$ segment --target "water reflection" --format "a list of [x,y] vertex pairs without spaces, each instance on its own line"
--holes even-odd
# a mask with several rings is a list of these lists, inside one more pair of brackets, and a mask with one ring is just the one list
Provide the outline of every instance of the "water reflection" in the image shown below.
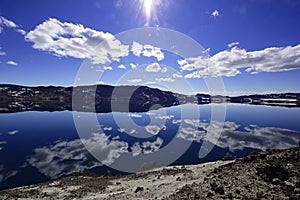
[[[196,132],[189,128],[183,129],[176,137],[186,140],[194,141],[199,143],[204,140],[206,140],[222,148],[228,149],[232,152],[246,148],[250,148],[260,150],[264,150],[272,148],[277,149],[284,149],[294,147],[300,139],[300,133],[292,130],[285,129],[274,127],[259,127],[256,125],[251,125],[244,127],[234,122],[226,121],[224,125],[219,123],[215,121],[210,123],[204,122],[197,120],[183,120],[183,122],[200,129]],[[211,132],[213,134],[207,134],[208,128],[212,127],[216,127],[223,126],[223,130],[221,136],[217,135]],[[178,121],[174,122],[172,123],[178,123]]]
[[[13,114],[0,114],[1,123],[0,130],[0,189],[20,185],[24,185],[47,180],[87,169],[99,169],[125,163],[134,165],[136,171],[148,169],[161,165],[186,144],[191,145],[174,164],[200,163],[209,160],[218,160],[228,153],[232,156],[239,157],[253,150],[264,150],[268,148],[284,149],[296,146],[300,138],[300,128],[297,120],[300,113],[300,109],[291,109],[263,107],[254,107],[241,105],[229,107],[225,123],[210,120],[210,107],[197,106],[201,114],[198,118],[182,118],[178,107],[169,108],[141,113],[108,113],[96,114],[99,121],[99,127],[91,127],[89,136],[80,140],[75,128],[71,112],[28,112]],[[197,157],[200,148],[204,141],[216,145],[210,154],[204,159]],[[115,118],[121,120],[129,117],[137,126],[129,126],[116,123]],[[86,150],[87,145],[97,156],[98,160],[94,158],[90,152]],[[223,128],[222,135],[218,134],[211,130]],[[135,137],[143,132],[148,134],[148,137]],[[160,151],[164,153],[162,157],[157,156]],[[173,141],[175,145],[170,145]]]
[[[142,154],[151,154],[160,150],[164,145],[164,139],[158,136],[160,131],[160,127],[152,127],[146,126],[151,134],[155,135],[155,139],[139,141],[134,143],[126,141],[122,135],[122,132],[118,132],[119,136],[113,136],[108,133],[114,130],[112,127],[103,127],[107,134],[101,133],[93,133],[91,138],[82,140],[78,139],[70,141],[58,141],[52,145],[34,149],[34,154],[30,156],[27,160],[30,165],[38,169],[38,171],[47,176],[52,178],[56,178],[67,174],[105,165],[111,165],[123,154],[129,154],[137,159],[141,159],[138,156]],[[294,147],[300,139],[300,133],[296,131],[274,127],[259,127],[255,125],[251,125],[244,127],[234,122],[226,121],[222,133],[220,137],[212,132],[208,133],[208,129],[217,127],[223,124],[219,122],[205,122],[198,120],[172,120],[172,125],[177,125],[184,122],[187,126],[179,130],[175,139],[196,142],[200,147],[204,139],[221,148],[229,152],[234,156],[234,151],[242,151],[247,148],[258,150],[264,150],[269,148],[282,149]],[[95,151],[97,156],[101,158],[101,163],[91,156],[91,154],[86,150],[85,146],[87,146]],[[166,125],[164,131],[169,131]],[[140,169],[144,167],[141,164]],[[197,131],[194,130],[196,126]],[[157,161],[154,160],[149,163]]]

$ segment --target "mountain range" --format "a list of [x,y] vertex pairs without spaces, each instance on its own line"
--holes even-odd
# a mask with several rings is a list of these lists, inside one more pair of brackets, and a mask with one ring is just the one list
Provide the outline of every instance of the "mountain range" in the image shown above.
[[27,111],[52,111],[73,110],[87,112],[95,112],[99,113],[116,111],[121,112],[145,112],[150,110],[190,103],[197,104],[224,103],[239,103],[259,105],[281,106],[290,107],[300,107],[300,93],[262,94],[248,95],[232,97],[228,96],[203,94],[187,95],[165,91],[156,88],[152,88],[145,86],[122,86],[96,85],[69,87],[53,86],[38,86],[34,87],[6,84],[0,84],[0,113],[5,113]]

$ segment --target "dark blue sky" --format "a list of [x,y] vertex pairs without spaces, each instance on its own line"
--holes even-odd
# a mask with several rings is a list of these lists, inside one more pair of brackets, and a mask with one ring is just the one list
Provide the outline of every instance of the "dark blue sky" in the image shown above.
[[[229,0],[225,1],[217,0],[98,0],[29,0],[25,1],[13,0],[0,0],[0,7],[0,31],[0,83],[9,83],[27,85],[72,85],[82,62],[89,55],[76,50],[66,41],[66,45],[54,44],[54,40],[60,40],[53,36],[52,43],[46,40],[40,33],[51,36],[51,30],[58,30],[51,27],[57,25],[63,28],[75,26],[79,29],[82,24],[82,32],[88,32],[88,28],[98,33],[102,32],[114,35],[129,30],[149,26],[156,26],[178,31],[192,38],[202,45],[204,49],[209,49],[211,69],[200,68],[195,62],[193,69],[189,70],[185,64],[174,66],[178,64],[167,58],[163,60],[157,60],[152,57],[145,59],[139,57],[130,59],[132,63],[141,65],[141,62],[171,65],[190,81],[197,92],[206,91],[202,76],[217,76],[223,79],[226,90],[231,93],[300,91],[299,77],[300,73],[300,34],[300,2],[296,0]],[[111,64],[112,70],[106,70],[107,74],[101,81],[110,84],[114,84],[110,77],[120,76],[132,68],[127,58],[118,63]],[[151,15],[147,20],[145,5],[152,4]],[[76,36],[65,32],[61,34],[66,40]],[[119,64],[123,64],[127,69],[118,69]],[[44,23],[43,31],[36,28]],[[9,24],[6,20],[15,24]]]

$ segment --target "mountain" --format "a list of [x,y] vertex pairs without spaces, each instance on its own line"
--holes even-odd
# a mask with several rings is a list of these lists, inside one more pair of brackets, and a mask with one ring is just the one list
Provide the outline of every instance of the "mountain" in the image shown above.
[[116,111],[121,112],[144,112],[155,109],[189,103],[199,104],[220,103],[243,103],[259,105],[268,105],[277,106],[296,107],[300,107],[300,93],[271,94],[259,95],[253,95],[233,97],[217,95],[211,96],[207,94],[186,95],[175,93],[168,91],[163,91],[156,88],[152,88],[145,86],[121,86],[99,85],[80,86],[74,87],[44,86],[31,87],[25,86],[4,84],[0,84],[0,113],[18,112],[34,110],[37,111],[52,111],[73,110],[87,112],[96,112],[100,113]]

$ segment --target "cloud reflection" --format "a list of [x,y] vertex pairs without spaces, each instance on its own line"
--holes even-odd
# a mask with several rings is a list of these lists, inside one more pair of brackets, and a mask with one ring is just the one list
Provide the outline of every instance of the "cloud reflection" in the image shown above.
[[[236,150],[242,150],[245,148],[250,148],[262,150],[265,150],[269,148],[280,149],[284,149],[294,147],[300,139],[300,133],[296,131],[281,128],[273,127],[259,127],[255,125],[250,125],[243,128],[239,125],[234,122],[226,121],[224,124],[222,133],[220,136],[212,130],[222,127],[222,123],[218,122],[213,122],[209,123],[198,120],[183,120],[183,122],[199,129],[196,131],[190,127],[182,128],[178,134],[177,137],[185,140],[199,142],[203,140],[206,140],[222,148],[227,148],[233,152]],[[180,121],[174,121],[173,119],[173,123],[177,123]]]
[[[41,173],[49,177],[53,178],[57,178],[63,175],[81,171],[85,169],[90,169],[99,166],[106,165],[110,165],[117,158],[123,153],[128,152],[128,143],[116,140],[118,138],[109,138],[111,137],[104,134],[94,133],[92,137],[88,139],[78,139],[70,141],[60,141],[53,145],[39,148],[36,148],[33,155],[26,160],[33,166],[37,168]],[[103,163],[98,162],[86,149],[83,143],[91,149],[98,150],[97,154]]]

